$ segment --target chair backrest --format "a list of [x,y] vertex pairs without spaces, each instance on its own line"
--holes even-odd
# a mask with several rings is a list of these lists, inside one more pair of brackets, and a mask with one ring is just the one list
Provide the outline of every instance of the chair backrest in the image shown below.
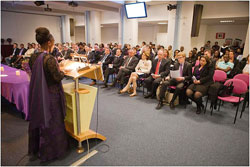
[[223,82],[227,79],[227,75],[224,71],[220,70],[215,70],[214,72],[213,79],[215,83],[216,81],[219,82]]
[[237,74],[236,77],[235,75],[233,79],[239,79],[245,82],[249,88],[249,75],[247,74]]
[[247,90],[247,86],[245,82],[239,79],[230,79],[228,80],[223,84],[226,85],[230,82],[233,82],[233,87],[234,85],[233,92],[235,94],[242,94],[246,92]]

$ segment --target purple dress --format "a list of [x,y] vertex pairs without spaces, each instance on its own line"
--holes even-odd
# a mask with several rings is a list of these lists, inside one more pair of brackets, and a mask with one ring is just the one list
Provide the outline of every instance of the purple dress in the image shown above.
[[64,120],[65,114],[65,99],[61,81],[64,74],[59,70],[57,61],[54,57],[45,53],[38,53],[33,55],[30,60],[30,67],[32,71],[31,79],[30,84],[29,105],[29,109],[30,109],[28,118],[29,122],[29,146],[28,150],[29,154],[38,155],[42,162],[43,162],[55,159],[65,155],[68,148],[68,137],[65,128]]

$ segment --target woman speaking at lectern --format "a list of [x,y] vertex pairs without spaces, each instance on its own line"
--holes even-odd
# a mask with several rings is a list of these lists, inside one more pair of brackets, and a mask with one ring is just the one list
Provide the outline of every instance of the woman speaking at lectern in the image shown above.
[[54,39],[47,28],[41,27],[36,29],[36,40],[41,46],[41,52],[32,55],[29,63],[32,73],[30,82],[29,103],[29,142],[28,151],[31,156],[31,161],[37,157],[41,159],[41,162],[44,162],[58,158],[64,155],[68,148],[68,138],[66,132],[64,123],[65,111],[65,99],[62,85],[61,81],[64,76],[64,72],[60,71],[58,63],[56,59],[50,54],[53,50],[54,46]]

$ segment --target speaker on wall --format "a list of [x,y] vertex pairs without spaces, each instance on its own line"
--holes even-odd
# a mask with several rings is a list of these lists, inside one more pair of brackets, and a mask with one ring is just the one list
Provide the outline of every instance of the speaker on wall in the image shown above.
[[74,36],[74,19],[72,18],[70,18],[70,36]]
[[202,16],[203,6],[204,5],[196,4],[194,6],[193,16],[192,29],[191,33],[191,37],[197,37],[199,34],[200,25]]

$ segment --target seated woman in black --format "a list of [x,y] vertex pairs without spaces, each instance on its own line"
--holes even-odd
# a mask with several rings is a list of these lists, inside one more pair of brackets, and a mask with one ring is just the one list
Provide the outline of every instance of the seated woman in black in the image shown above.
[[213,79],[214,69],[209,65],[210,61],[209,57],[207,56],[202,56],[200,60],[200,65],[195,67],[193,74],[193,83],[187,88],[186,93],[189,98],[197,104],[197,109],[196,113],[199,114],[201,113],[201,107],[204,108],[204,106],[202,103],[202,96],[206,95],[207,93],[208,87],[213,83]]

